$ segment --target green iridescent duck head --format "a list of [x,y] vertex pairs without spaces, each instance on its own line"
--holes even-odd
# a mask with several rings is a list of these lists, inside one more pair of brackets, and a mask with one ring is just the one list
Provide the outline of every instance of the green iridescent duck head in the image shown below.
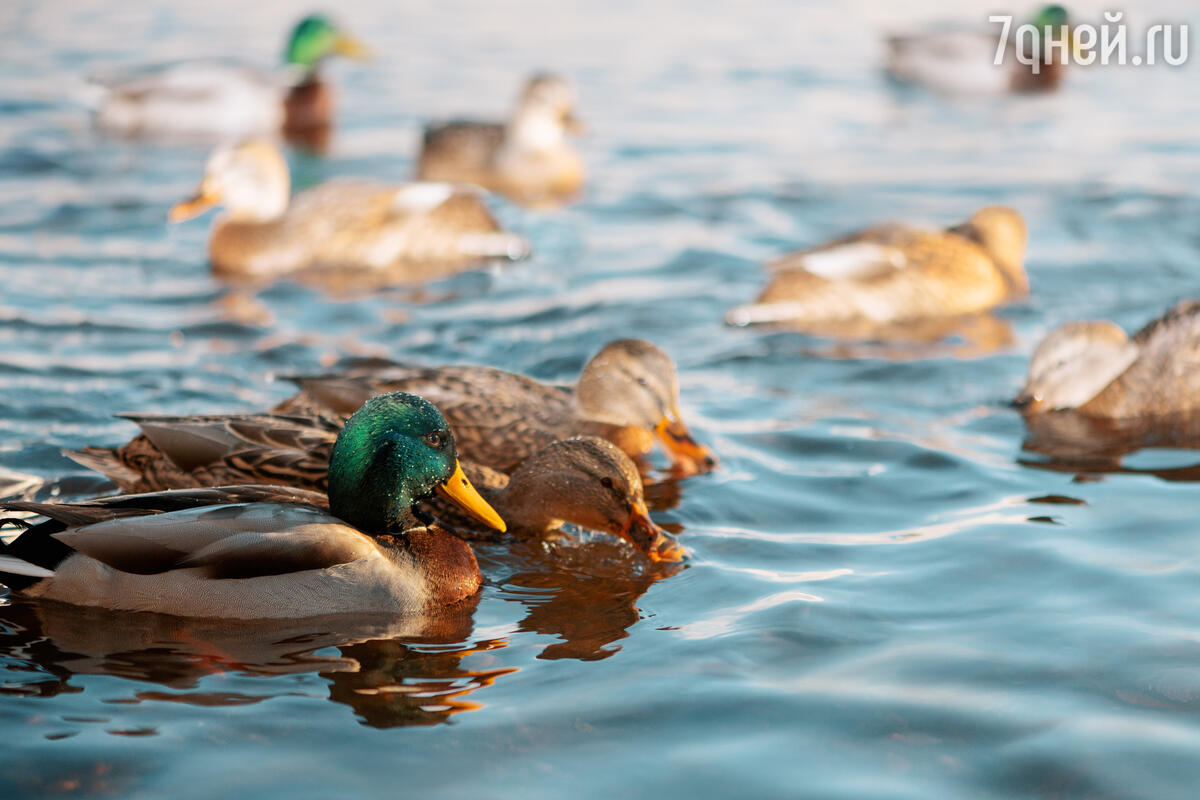
[[1064,6],[1056,4],[1051,4],[1042,7],[1034,16],[1030,22],[1040,34],[1043,42],[1063,40],[1073,50],[1077,45],[1075,38],[1075,33],[1071,26],[1070,15]]
[[368,50],[360,41],[342,31],[324,14],[312,14],[301,19],[294,28],[286,46],[284,57],[285,63],[302,69],[308,73],[313,72],[322,60],[332,55],[340,55],[357,59],[367,58]]
[[437,492],[483,523],[504,532],[506,524],[467,480],[458,461],[455,443],[446,420],[434,406],[417,395],[398,392],[373,397],[349,418],[335,441],[330,460],[328,496],[332,513],[363,531],[374,534],[402,531],[417,525],[412,506]]

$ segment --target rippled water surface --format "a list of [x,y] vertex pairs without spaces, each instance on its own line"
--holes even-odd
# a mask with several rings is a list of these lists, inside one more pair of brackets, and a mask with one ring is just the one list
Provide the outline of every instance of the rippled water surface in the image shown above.
[[[1078,70],[1057,96],[957,103],[887,85],[878,71],[882,30],[944,15],[932,0],[913,5],[866,0],[832,3],[345,2],[338,15],[376,48],[373,64],[335,66],[342,120],[328,158],[289,157],[299,187],[339,174],[405,179],[425,117],[503,112],[526,70],[553,66],[578,84],[592,183],[582,203],[552,214],[497,204],[503,220],[535,241],[532,262],[410,290],[341,298],[286,283],[244,298],[211,278],[204,259],[205,221],[167,228],[164,210],[195,185],[204,148],[136,145],[96,137],[78,100],[81,75],[90,69],[203,54],[274,60],[285,28],[306,8],[278,3],[116,3],[15,0],[0,8],[0,466],[13,475],[55,481],[70,496],[109,488],[58,454],[61,448],[124,442],[134,430],[117,412],[258,411],[290,392],[273,374],[321,369],[345,354],[485,363],[565,381],[609,338],[644,335],[671,352],[680,366],[685,416],[724,461],[715,474],[651,488],[657,519],[679,531],[693,558],[676,574],[649,571],[599,537],[564,545],[555,553],[482,546],[487,585],[475,609],[423,626],[385,618],[228,627],[14,602],[0,610],[0,787],[5,798],[48,795],[321,797],[422,792],[458,797],[1192,797],[1200,777],[1200,608],[1196,491],[1193,450],[1149,450],[1126,457],[1127,472],[1079,479],[1022,450],[1025,426],[1009,405],[1034,342],[1059,321],[1102,316],[1134,329],[1181,297],[1200,295],[1200,98],[1195,67]],[[763,258],[885,218],[950,224],[995,201],[1016,205],[1030,221],[1032,299],[1005,311],[985,334],[919,353],[852,349],[792,334],[723,328],[722,311],[757,292]],[[1125,11],[1136,31],[1153,21],[1187,21],[1195,6],[1180,1]],[[957,4],[959,18],[984,21],[993,3]]]

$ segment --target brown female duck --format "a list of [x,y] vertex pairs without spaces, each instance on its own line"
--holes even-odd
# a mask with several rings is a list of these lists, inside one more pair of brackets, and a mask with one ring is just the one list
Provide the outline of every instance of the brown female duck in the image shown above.
[[521,237],[503,232],[485,204],[482,193],[474,187],[444,183],[413,183],[390,186],[362,181],[332,180],[290,198],[288,166],[278,148],[267,140],[255,139],[213,153],[195,196],[171,208],[171,221],[187,220],[220,203],[227,211],[215,221],[209,240],[209,254],[214,272],[243,279],[265,279],[300,273],[328,272],[361,274],[387,284],[429,280],[459,271],[490,258],[518,259],[528,254],[528,243]]
[[1130,337],[1119,326],[1107,321],[1070,322],[1051,332],[1036,348],[1030,360],[1028,379],[1016,402],[1029,414],[1068,409],[1087,417],[1117,419],[1166,416],[1200,410],[1200,301],[1183,301]]
[[917,321],[977,313],[1028,293],[1028,280],[1023,267],[1027,235],[1020,213],[1008,207],[983,208],[964,223],[945,230],[930,230],[894,224],[871,228],[811,249],[782,256],[767,265],[774,276],[754,304],[735,308],[725,317],[729,324],[781,323],[810,333],[863,335],[873,330]]
[[508,122],[503,124],[468,121],[457,121],[433,125],[426,129],[417,168],[418,179],[473,183],[527,205],[553,205],[568,200],[579,192],[585,180],[585,171],[579,155],[566,141],[566,135],[580,127],[573,115],[575,101],[574,92],[566,81],[555,75],[537,74],[527,83]]
[[632,458],[643,461],[658,439],[667,451],[678,474],[691,475],[709,471],[717,465],[712,451],[695,441],[681,418],[678,403],[678,378],[671,357],[651,343],[637,338],[611,341],[586,364],[574,388],[551,385],[521,375],[488,367],[464,365],[413,367],[398,365],[354,369],[334,376],[295,378],[302,391],[276,408],[277,413],[331,413],[344,416],[368,397],[387,391],[414,391],[433,397],[454,428],[461,451],[473,461],[510,475],[527,457],[556,440],[578,435],[593,435],[610,440]]

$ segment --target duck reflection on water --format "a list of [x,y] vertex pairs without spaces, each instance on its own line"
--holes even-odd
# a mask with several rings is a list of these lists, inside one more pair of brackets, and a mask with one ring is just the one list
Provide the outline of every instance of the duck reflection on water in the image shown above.
[[550,541],[525,541],[509,544],[495,557],[487,546],[476,549],[487,575],[508,574],[501,579],[502,598],[524,605],[526,614],[517,624],[517,631],[555,636],[560,640],[544,647],[537,657],[544,660],[571,659],[590,661],[605,659],[621,651],[617,642],[629,636],[629,629],[643,618],[637,602],[658,581],[672,576],[687,568],[685,563],[647,561],[620,542],[604,538],[582,541],[564,536]]
[[[503,635],[473,636],[479,595],[453,607],[417,617],[342,615],[293,620],[206,620],[140,612],[115,612],[42,600],[15,598],[0,608],[0,662],[5,668],[0,693],[48,697],[91,690],[78,676],[111,676],[140,684],[120,702],[167,702],[206,706],[234,706],[260,703],[305,690],[305,684],[280,683],[272,678],[312,674],[327,682],[330,701],[349,707],[362,724],[378,728],[435,725],[486,706],[486,688],[519,669],[505,664],[500,652],[510,644]],[[538,658],[597,660],[619,653],[617,643],[642,616],[636,603],[655,582],[684,568],[682,564],[648,564],[618,541],[596,540],[581,542],[565,538],[557,542],[480,549],[489,573],[506,572],[499,598],[525,608],[512,632],[533,632],[558,638],[543,648]],[[64,730],[78,724],[63,722]]]
[[[1109,419],[1091,417],[1072,410],[1025,416],[1029,434],[1022,444],[1022,451],[1042,458],[1019,457],[1018,464],[1058,472],[1075,473],[1082,479],[1103,474],[1143,474],[1174,482],[1200,481],[1200,412],[1188,412],[1151,418]],[[1139,467],[1125,465],[1125,457],[1148,449],[1179,451],[1179,458],[1171,458],[1171,465]],[[1184,451],[1198,451],[1188,456]]]
[[[3,693],[47,696],[88,690],[74,676],[105,675],[164,688],[138,688],[125,702],[170,702],[206,706],[235,706],[262,702],[297,691],[298,684],[265,682],[252,688],[240,678],[268,678],[313,673],[328,681],[330,700],[350,706],[362,723],[378,727],[436,724],[459,712],[481,707],[460,698],[516,670],[511,667],[472,669],[466,658],[507,645],[504,639],[470,639],[477,598],[453,608],[428,616],[342,615],[293,620],[245,621],[192,619],[142,612],[114,612],[47,601],[16,600],[0,610],[0,660],[8,663],[9,675],[0,689]],[[221,676],[232,679],[222,686]]]

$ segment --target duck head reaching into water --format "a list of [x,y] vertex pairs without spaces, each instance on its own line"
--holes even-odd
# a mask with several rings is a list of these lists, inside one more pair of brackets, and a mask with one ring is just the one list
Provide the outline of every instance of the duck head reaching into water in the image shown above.
[[654,561],[678,562],[687,554],[678,541],[652,521],[646,506],[641,478],[636,466],[627,455],[609,441],[596,437],[586,436],[558,440],[524,461],[509,479],[507,487],[492,499],[514,531],[542,533],[560,528],[566,522],[588,529],[606,532],[624,539]]
[[1076,321],[1062,325],[1044,338],[1031,357],[1026,384],[1016,399],[1016,404],[1028,413],[1079,408],[1095,397],[1127,369],[1138,357],[1139,349],[1122,328],[1109,321]]
[[1017,401],[1031,411],[1074,409],[1087,417],[1117,420],[1139,419],[1169,431],[1192,425],[1177,418],[1200,411],[1200,300],[1183,300],[1130,336],[1110,322],[1072,322],[1055,330],[1037,347],[1030,363],[1029,381]]

